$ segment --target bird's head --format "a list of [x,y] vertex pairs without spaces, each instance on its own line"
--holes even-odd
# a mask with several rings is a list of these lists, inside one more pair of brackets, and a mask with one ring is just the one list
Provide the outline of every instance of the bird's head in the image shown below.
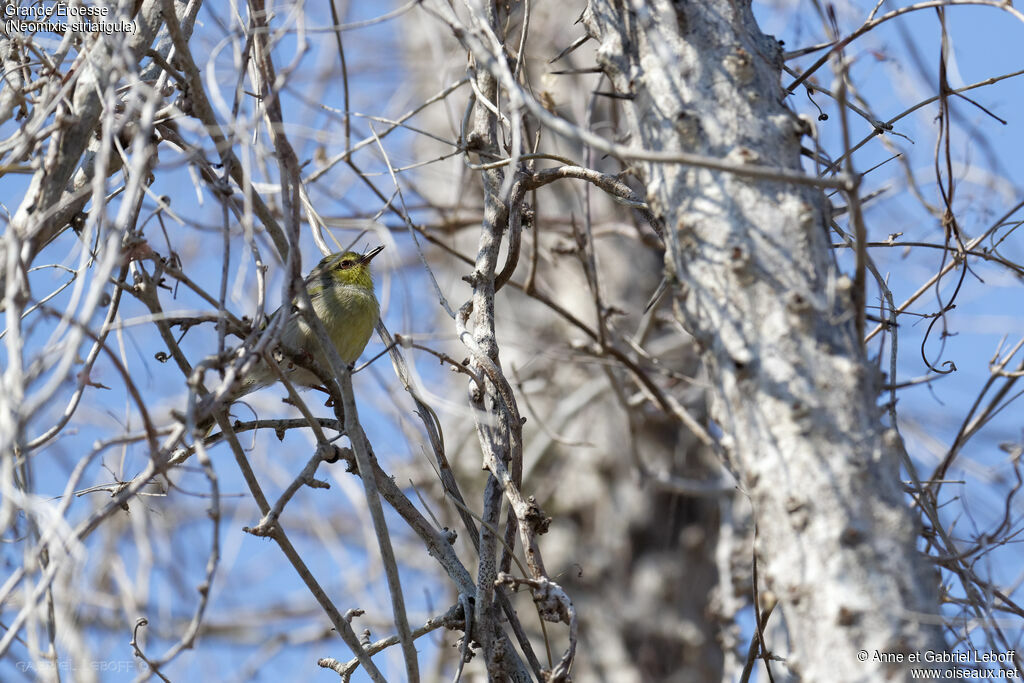
[[370,269],[370,261],[383,250],[384,246],[379,246],[362,255],[351,251],[335,253],[324,258],[313,270],[307,279],[307,283],[314,287],[320,284],[327,284],[322,281],[328,278],[337,283],[372,289],[373,285]]

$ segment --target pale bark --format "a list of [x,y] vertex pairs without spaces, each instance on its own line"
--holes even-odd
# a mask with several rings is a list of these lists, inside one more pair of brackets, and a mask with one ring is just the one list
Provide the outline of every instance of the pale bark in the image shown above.
[[[675,293],[681,321],[698,341],[711,385],[712,417],[719,423],[731,463],[753,505],[758,530],[757,551],[761,576],[780,601],[793,645],[792,668],[809,681],[867,681],[908,675],[882,664],[858,659],[858,651],[893,653],[941,649],[934,575],[915,548],[915,527],[899,486],[898,446],[884,431],[875,403],[880,375],[867,361],[855,326],[856,314],[848,280],[839,277],[829,252],[829,207],[820,191],[807,185],[760,179],[698,167],[638,160],[636,165],[647,188],[648,203],[667,226],[667,264],[678,283]],[[780,83],[781,53],[778,44],[758,30],[747,2],[628,3],[592,0],[583,20],[598,43],[598,62],[628,101],[624,104],[634,147],[657,151],[684,151],[731,162],[800,170],[801,123],[784,105]]]
[[856,188],[848,179],[817,179],[804,173],[799,160],[801,138],[807,127],[782,104],[780,46],[760,33],[746,4],[687,5],[683,11],[668,3],[594,3],[584,12],[584,22],[598,42],[597,61],[618,89],[629,126],[627,143],[613,143],[545,111],[519,88],[508,65],[494,53],[495,39],[481,23],[462,25],[443,4],[428,4],[472,53],[476,65],[500,76],[513,109],[524,107],[548,129],[630,161],[646,187],[649,209],[665,224],[666,253],[681,321],[696,339],[710,383],[711,416],[723,430],[721,443],[753,506],[759,529],[757,548],[762,580],[782,605],[794,654],[786,663],[809,680],[871,680],[904,672],[860,658],[861,651],[891,655],[943,648],[940,634],[935,579],[915,547],[915,526],[899,486],[898,435],[885,432],[875,403],[881,376],[866,360],[859,335],[864,295],[834,268],[828,237],[829,208],[818,187]]

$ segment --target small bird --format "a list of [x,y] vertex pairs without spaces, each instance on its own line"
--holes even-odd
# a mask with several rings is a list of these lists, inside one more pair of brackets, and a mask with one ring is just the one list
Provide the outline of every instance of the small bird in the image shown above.
[[[379,304],[375,295],[369,262],[385,248],[379,246],[364,254],[349,251],[330,255],[321,260],[305,279],[304,283],[315,313],[320,320],[343,361],[352,365],[360,356],[379,320]],[[290,354],[309,355],[321,368],[329,369],[330,365],[322,353],[312,329],[293,304],[289,304],[291,309],[280,336],[280,344]],[[278,380],[278,375],[261,359],[233,391],[231,401],[262,388],[271,385]],[[279,365],[292,383],[308,387],[315,387],[323,385],[313,372],[298,366],[287,359]]]

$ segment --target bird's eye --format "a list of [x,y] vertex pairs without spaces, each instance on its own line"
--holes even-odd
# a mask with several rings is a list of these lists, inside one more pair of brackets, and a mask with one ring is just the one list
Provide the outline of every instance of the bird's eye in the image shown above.
[[340,264],[343,269],[347,269],[352,267],[355,263],[355,261],[351,259],[345,259]]

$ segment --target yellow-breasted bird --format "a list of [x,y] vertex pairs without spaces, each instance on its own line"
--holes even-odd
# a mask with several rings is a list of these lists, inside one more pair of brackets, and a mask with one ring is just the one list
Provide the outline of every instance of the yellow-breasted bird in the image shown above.
[[[343,361],[350,364],[356,361],[366,346],[379,319],[379,304],[375,294],[369,263],[385,247],[379,246],[364,254],[349,251],[330,255],[321,260],[305,279],[304,283],[315,313],[320,320]],[[331,368],[326,358],[319,350],[319,345],[311,328],[293,304],[288,304],[291,309],[280,336],[280,345],[291,354],[306,354],[325,370]],[[232,395],[233,400],[276,382],[279,376],[261,359],[242,380]],[[292,383],[313,388],[323,383],[309,370],[286,361],[280,364]]]

